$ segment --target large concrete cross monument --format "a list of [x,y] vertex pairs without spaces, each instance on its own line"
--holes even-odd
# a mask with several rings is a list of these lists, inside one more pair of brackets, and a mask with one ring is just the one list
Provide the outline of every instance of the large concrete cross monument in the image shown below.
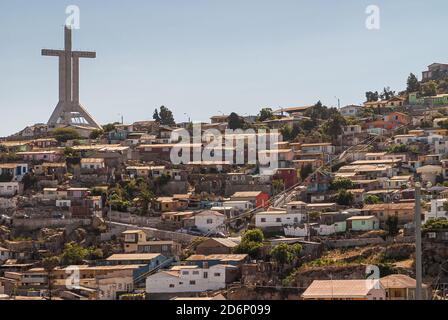
[[79,126],[88,129],[101,129],[101,127],[79,102],[79,58],[96,58],[96,52],[72,51],[72,31],[69,26],[65,26],[65,46],[64,50],[60,50],[42,49],[42,56],[54,56],[59,57],[59,101],[48,122],[48,128],[53,129],[58,127],[71,126]]

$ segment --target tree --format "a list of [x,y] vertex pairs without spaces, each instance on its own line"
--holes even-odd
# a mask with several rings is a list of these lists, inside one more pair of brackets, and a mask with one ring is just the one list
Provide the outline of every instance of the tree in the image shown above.
[[66,142],[70,140],[77,140],[81,138],[79,134],[75,129],[71,128],[56,128],[52,133],[53,137],[59,142]]
[[295,259],[297,259],[300,255],[302,250],[302,246],[299,244],[289,245],[285,243],[281,243],[271,249],[270,254],[271,256],[281,268],[283,268],[285,264],[289,264]]
[[292,126],[288,124],[285,124],[280,130],[280,134],[281,132],[282,136],[285,141],[291,141],[295,139],[299,134],[301,130],[299,125],[297,124],[295,124]]
[[443,209],[448,212],[448,201],[445,201],[443,204]]
[[116,129],[116,125],[120,124],[117,122],[113,123],[110,123],[102,126],[103,130],[104,133],[108,133],[114,131]]
[[364,199],[364,203],[367,204],[377,204],[381,202],[379,197],[375,195],[367,195]]
[[422,230],[424,232],[439,230],[444,229],[448,229],[448,220],[445,218],[437,218],[435,219],[431,219],[429,220],[423,225]]
[[398,224],[398,216],[394,215],[390,215],[392,216],[388,216],[386,222],[386,230],[388,233],[388,235],[393,237],[397,235],[398,235],[399,231]]
[[258,121],[262,122],[268,120],[272,120],[274,117],[273,112],[271,108],[262,108],[258,116]]
[[271,250],[270,254],[275,261],[283,268],[284,265],[287,264],[291,263],[294,257],[290,250],[289,246],[285,243],[282,243],[277,245]]
[[408,78],[407,81],[407,93],[412,93],[419,92],[420,90],[420,84],[416,76],[412,73],[411,73]]
[[379,100],[379,95],[378,91],[372,92],[373,91],[370,91],[366,92],[366,98],[367,102],[375,102]]
[[312,172],[313,174],[313,169],[311,164],[308,164],[304,166],[300,169],[300,176],[303,182]]
[[263,232],[259,229],[252,229],[254,230],[249,230],[244,233],[242,237],[242,241],[249,241],[258,242],[262,243],[264,240],[264,236]]
[[140,201],[142,209],[142,213],[145,215],[148,213],[150,205],[154,203],[156,199],[156,198],[153,192],[148,189],[147,186],[142,186],[139,192],[138,197]]
[[29,173],[26,173],[22,179],[23,187],[24,185],[24,190],[28,190],[36,186],[37,186],[38,179],[35,175],[28,172]]
[[425,82],[421,87],[421,94],[424,96],[435,96],[437,93],[437,84],[435,81],[431,80],[432,81]]
[[334,108],[329,108],[321,103],[321,101],[319,101],[312,107],[307,109],[304,113],[304,115],[311,118],[315,125],[318,125],[318,120],[325,120],[329,119],[334,115],[332,114],[338,113],[338,109]]
[[313,120],[309,119],[304,119],[299,122],[299,126],[304,132],[308,133],[310,132],[317,127],[317,125]]
[[68,266],[69,265],[78,265],[82,263],[84,259],[88,256],[89,252],[89,251],[81,246],[74,242],[70,242],[65,244],[63,252],[61,256],[61,261],[62,265]]
[[237,114],[233,112],[232,112],[229,117],[228,120],[228,125],[229,129],[234,130],[238,129],[242,129],[244,124],[240,116]]
[[395,96],[395,91],[393,91],[389,88],[391,87],[385,87],[383,90],[382,94],[380,96],[382,100],[389,100]]
[[323,127],[324,133],[333,138],[337,138],[338,136],[342,134],[343,130],[343,125],[344,127],[347,123],[346,119],[339,113],[335,113],[325,124]]
[[359,115],[361,118],[365,118],[374,119],[375,117],[375,109],[371,107],[363,107],[360,112]]
[[5,171],[0,174],[0,182],[2,183],[7,182],[11,182],[13,178],[13,175],[10,173]]
[[90,260],[99,260],[104,258],[104,254],[102,249],[93,247],[88,249],[88,253],[87,258]]
[[253,230],[248,230],[243,234],[241,242],[238,246],[234,248],[234,253],[241,254],[247,254],[253,259],[259,258],[261,248],[263,247],[264,236],[262,231],[258,229]]
[[57,256],[53,256],[51,257],[47,257],[42,260],[42,265],[43,269],[47,272],[48,284],[48,290],[49,300],[52,300],[53,279],[53,271],[56,267],[60,265],[60,260]]
[[355,187],[355,185],[353,181],[347,178],[337,178],[330,183],[330,187],[332,190],[336,190],[338,191],[342,189],[348,190],[349,189],[354,189]]
[[153,114],[153,119],[158,123],[162,122],[161,121],[161,117],[160,119],[159,113],[157,109],[156,108]]
[[345,206],[349,206],[353,204],[354,200],[354,197],[352,193],[347,191],[343,189],[339,191],[336,197],[336,200],[337,204]]
[[89,138],[95,140],[93,139],[98,139],[100,137],[104,134],[104,131],[102,130],[97,129],[95,130],[94,130],[90,133]]
[[174,118],[172,111],[171,111],[166,107],[161,105],[159,114],[160,120],[160,124],[163,125],[169,126],[174,125],[176,124]]
[[409,146],[405,144],[396,144],[388,147],[387,152],[390,153],[405,153],[409,151]]

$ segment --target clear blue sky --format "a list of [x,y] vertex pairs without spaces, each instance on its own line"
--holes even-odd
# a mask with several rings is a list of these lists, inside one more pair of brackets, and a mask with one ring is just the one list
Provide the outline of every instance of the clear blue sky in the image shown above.
[[[194,120],[206,120],[213,114],[236,112],[240,114],[256,114],[261,107],[291,106],[311,104],[321,99],[326,105],[337,105],[336,95],[345,104],[364,102],[364,91],[379,90],[386,85],[397,90],[403,89],[409,72],[415,72],[420,78],[422,70],[432,62],[448,62],[448,43],[446,39],[448,2],[444,0],[413,1],[409,0],[337,0],[278,0],[144,0],[35,1],[23,0],[0,0],[0,136],[10,134],[34,123],[46,122],[57,103],[58,87],[57,58],[40,57],[41,48],[61,48],[63,44],[63,28],[66,5],[77,4],[81,11],[81,29],[74,32],[74,49],[97,50],[97,60],[83,59],[81,63],[81,101],[100,123],[118,121],[122,113],[126,122],[152,118],[154,108],[165,105],[172,109],[178,121],[185,121],[188,115]],[[366,6],[377,4],[381,10],[381,30],[370,31],[365,28]]]

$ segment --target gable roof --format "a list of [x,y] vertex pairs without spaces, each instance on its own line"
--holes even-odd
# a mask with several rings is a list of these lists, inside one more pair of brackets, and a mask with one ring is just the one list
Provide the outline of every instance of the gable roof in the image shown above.
[[199,261],[216,260],[224,262],[227,261],[240,261],[244,260],[249,256],[246,254],[214,254],[210,255],[193,255],[186,259],[186,261]]
[[310,299],[316,298],[363,298],[367,296],[370,290],[374,289],[375,284],[380,280],[373,280],[375,281],[367,280],[316,280],[312,282],[312,283],[303,294],[302,297]]
[[225,238],[211,238],[198,245],[198,247],[200,247],[206,243],[214,242],[218,243],[218,244],[228,248],[233,248],[237,246],[238,244],[229,239]]
[[[400,274],[393,274],[388,276],[387,276],[380,279],[381,284],[384,288],[388,289],[389,288],[416,288],[416,280],[406,275]],[[426,288],[429,286],[425,284],[421,285],[425,288]]]
[[145,254],[139,253],[141,254],[114,254],[106,259],[107,261],[111,261],[136,260],[152,260],[162,255],[160,254],[153,254],[143,253]]
[[361,210],[366,211],[372,211],[393,210],[412,210],[416,207],[414,202],[405,202],[403,203],[389,203],[377,204],[365,205],[363,209]]
[[241,192],[236,192],[230,197],[235,198],[241,198],[256,197],[262,193],[264,192],[260,191],[243,191]]

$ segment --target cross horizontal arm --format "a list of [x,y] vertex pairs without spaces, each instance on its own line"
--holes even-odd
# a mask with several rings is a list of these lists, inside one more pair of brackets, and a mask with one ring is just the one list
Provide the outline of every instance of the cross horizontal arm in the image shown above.
[[79,51],[75,51],[72,53],[73,57],[84,58],[96,58],[96,52]]
[[64,52],[66,51],[60,50],[44,49],[42,51],[42,55],[45,56],[60,56],[66,53]]

